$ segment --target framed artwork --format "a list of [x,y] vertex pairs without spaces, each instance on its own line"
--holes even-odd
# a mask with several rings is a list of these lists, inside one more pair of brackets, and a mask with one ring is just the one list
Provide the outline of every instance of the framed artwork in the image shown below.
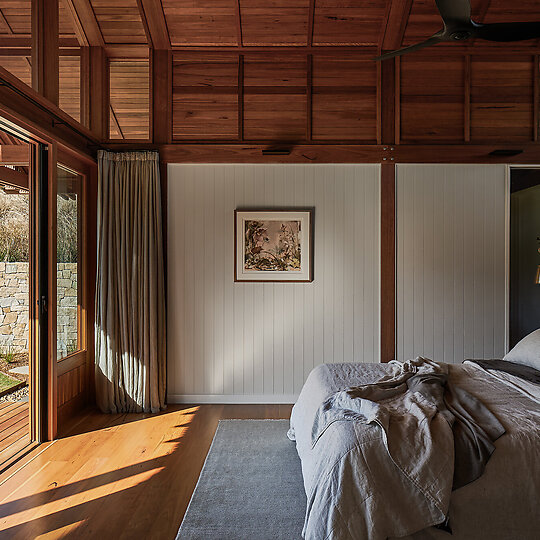
[[313,214],[312,209],[272,210],[257,209],[241,210],[236,209],[235,214],[235,281],[260,282],[313,282],[313,236],[312,232]]

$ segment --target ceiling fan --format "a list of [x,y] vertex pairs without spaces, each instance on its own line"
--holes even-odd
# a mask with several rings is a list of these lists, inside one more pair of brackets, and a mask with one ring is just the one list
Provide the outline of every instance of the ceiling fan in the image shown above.
[[540,38],[540,22],[517,22],[484,24],[475,22],[471,18],[471,9],[470,0],[435,0],[438,9],[443,20],[444,28],[424,41],[398,50],[385,53],[374,60],[384,60],[398,56],[443,42],[464,41],[470,39],[480,39],[498,42],[512,42]]

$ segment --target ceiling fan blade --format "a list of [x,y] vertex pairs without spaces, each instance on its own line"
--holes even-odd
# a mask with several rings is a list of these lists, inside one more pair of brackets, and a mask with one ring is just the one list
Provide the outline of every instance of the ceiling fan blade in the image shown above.
[[401,49],[389,52],[375,58],[376,61],[380,61],[400,56],[406,53],[412,52],[418,50],[437,44],[445,40],[438,34],[437,34],[424,41]]
[[518,22],[514,23],[505,23],[481,24],[475,27],[475,37],[485,40],[497,42],[509,42],[526,40],[540,38],[540,22]]
[[445,24],[450,26],[463,25],[467,26],[471,25],[471,9],[470,0],[436,0],[437,7]]

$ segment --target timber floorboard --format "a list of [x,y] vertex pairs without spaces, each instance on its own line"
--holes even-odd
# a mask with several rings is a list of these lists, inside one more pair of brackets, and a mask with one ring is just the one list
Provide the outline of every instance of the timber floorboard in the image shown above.
[[220,419],[241,418],[276,419],[290,417],[291,405],[201,405],[195,406],[173,405],[158,415],[142,414],[105,415],[93,410],[85,414],[65,436],[34,451],[31,459],[10,476],[3,474],[0,486],[0,539],[71,538],[108,540],[131,539],[173,540],[178,530]]

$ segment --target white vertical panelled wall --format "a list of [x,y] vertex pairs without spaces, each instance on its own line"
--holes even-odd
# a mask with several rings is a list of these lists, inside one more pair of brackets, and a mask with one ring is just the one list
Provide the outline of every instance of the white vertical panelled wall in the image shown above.
[[420,355],[444,362],[459,363],[468,358],[502,358],[505,352],[506,320],[506,166],[500,165],[397,165],[397,358],[402,361]]
[[[379,185],[380,169],[378,165],[178,165],[168,165],[168,402],[200,402],[289,403],[294,401],[311,369],[324,362],[379,362]],[[234,283],[234,209],[241,207],[314,207],[314,281],[310,283]]]

